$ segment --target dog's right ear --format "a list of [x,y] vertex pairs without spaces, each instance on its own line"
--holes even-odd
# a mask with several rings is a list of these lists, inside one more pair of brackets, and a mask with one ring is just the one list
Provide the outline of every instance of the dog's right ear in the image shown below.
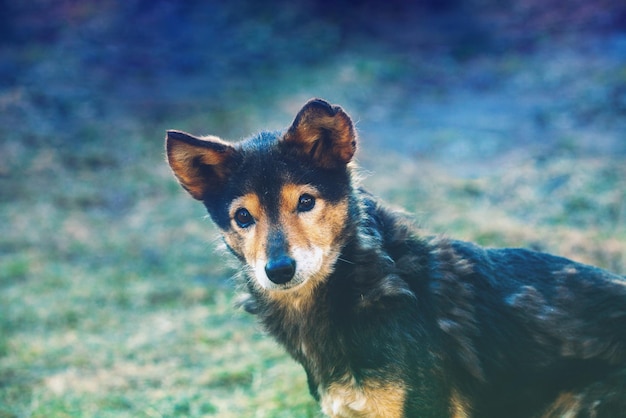
[[212,136],[200,138],[180,131],[168,130],[166,138],[166,150],[168,162],[174,174],[183,188],[189,192],[194,199],[203,200],[208,194],[218,192],[225,182],[232,168],[237,151],[231,145],[217,137]]

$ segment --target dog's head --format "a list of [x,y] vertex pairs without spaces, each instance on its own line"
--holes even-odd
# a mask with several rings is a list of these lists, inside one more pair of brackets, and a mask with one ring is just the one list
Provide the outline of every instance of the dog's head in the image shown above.
[[199,138],[179,131],[167,131],[166,147],[168,161],[179,182],[191,196],[204,203],[211,217],[221,230],[227,245],[248,268],[253,284],[262,291],[277,293],[311,286],[325,279],[332,271],[347,237],[347,229],[355,206],[352,201],[352,185],[349,164],[356,150],[356,135],[351,119],[342,109],[319,99],[312,99],[300,110],[291,126],[284,132],[263,133],[234,145],[212,136]]

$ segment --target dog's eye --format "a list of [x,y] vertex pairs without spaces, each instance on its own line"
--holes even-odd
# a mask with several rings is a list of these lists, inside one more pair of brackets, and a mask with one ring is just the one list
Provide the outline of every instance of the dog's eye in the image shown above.
[[308,194],[302,194],[304,195],[300,196],[297,209],[299,210],[297,211],[303,212],[310,211],[315,205],[315,198],[312,196]]
[[239,208],[235,213],[235,214],[234,218],[238,226],[242,228],[246,228],[254,223],[254,220],[252,216],[247,209],[243,208]]

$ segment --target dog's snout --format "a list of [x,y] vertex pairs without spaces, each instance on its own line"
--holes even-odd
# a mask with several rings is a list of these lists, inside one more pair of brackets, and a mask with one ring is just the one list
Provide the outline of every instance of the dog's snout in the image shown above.
[[293,277],[295,273],[296,267],[296,262],[291,258],[287,256],[282,256],[275,259],[269,260],[265,266],[265,271],[268,277],[273,283],[278,284],[284,284],[290,281]]

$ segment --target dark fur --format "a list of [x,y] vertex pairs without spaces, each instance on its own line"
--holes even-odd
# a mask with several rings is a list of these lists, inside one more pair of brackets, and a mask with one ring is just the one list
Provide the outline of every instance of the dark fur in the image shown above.
[[266,328],[306,370],[312,395],[319,399],[318,389],[349,375],[356,381],[401,382],[408,389],[403,409],[406,417],[455,417],[454,397],[461,399],[463,412],[456,415],[482,418],[564,416],[612,418],[626,416],[626,283],[621,276],[555,256],[521,249],[485,249],[470,243],[444,239],[420,237],[402,215],[387,209],[368,193],[355,187],[348,164],[312,164],[309,157],[280,144],[281,133],[264,133],[238,146],[238,160],[219,189],[208,190],[202,199],[215,222],[224,230],[230,222],[224,209],[230,200],[251,190],[266,198],[265,204],[271,208],[279,186],[288,179],[316,185],[327,200],[336,200],[349,195],[349,212],[343,233],[347,239],[332,274],[315,289],[305,313],[295,316],[284,304],[267,297],[248,280],[250,295],[247,308],[257,314]]

